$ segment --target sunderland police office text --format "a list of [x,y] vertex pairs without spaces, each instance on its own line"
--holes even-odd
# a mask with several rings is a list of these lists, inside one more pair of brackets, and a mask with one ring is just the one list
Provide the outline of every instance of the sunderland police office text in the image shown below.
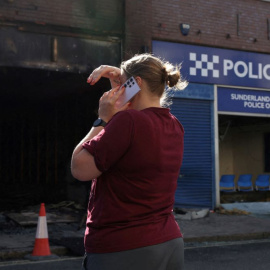
[[244,101],[244,107],[252,108],[265,109],[270,109],[270,96],[258,96],[254,95],[238,94],[232,93],[231,96],[231,100],[237,100]]

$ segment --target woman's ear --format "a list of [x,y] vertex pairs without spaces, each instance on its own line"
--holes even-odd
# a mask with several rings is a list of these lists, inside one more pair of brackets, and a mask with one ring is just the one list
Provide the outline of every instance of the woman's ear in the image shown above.
[[142,81],[141,77],[137,77],[139,76],[135,77],[136,81],[140,88],[142,85]]

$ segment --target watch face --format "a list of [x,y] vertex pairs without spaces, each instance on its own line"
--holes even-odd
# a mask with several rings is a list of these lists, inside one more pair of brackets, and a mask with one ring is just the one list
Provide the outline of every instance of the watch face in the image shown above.
[[101,126],[105,127],[106,123],[106,122],[99,118],[96,120],[95,121],[93,124],[94,127]]
[[102,120],[101,119],[97,119],[97,121],[96,119],[93,125],[95,126],[99,126],[102,122]]

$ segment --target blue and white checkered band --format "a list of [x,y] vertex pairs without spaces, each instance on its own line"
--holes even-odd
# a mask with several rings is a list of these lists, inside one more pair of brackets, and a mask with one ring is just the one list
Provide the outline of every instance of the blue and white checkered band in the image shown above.
[[219,70],[215,69],[214,66],[215,64],[219,64],[219,56],[215,55],[212,56],[212,59],[208,59],[210,58],[209,55],[205,54],[200,54],[200,56],[196,53],[190,52],[189,55],[189,60],[194,62],[194,66],[192,67],[190,67],[190,72],[188,73],[192,76],[196,76],[199,75],[203,77],[207,77],[212,75],[212,77],[217,78],[219,78]]

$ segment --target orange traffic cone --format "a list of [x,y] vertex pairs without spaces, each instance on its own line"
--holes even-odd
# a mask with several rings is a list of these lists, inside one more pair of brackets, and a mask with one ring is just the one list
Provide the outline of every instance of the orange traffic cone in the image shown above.
[[51,255],[51,251],[50,251],[48,235],[47,224],[46,216],[45,205],[46,204],[42,203],[41,204],[39,215],[37,228],[35,242],[34,248],[32,254],[32,256],[47,256]]

